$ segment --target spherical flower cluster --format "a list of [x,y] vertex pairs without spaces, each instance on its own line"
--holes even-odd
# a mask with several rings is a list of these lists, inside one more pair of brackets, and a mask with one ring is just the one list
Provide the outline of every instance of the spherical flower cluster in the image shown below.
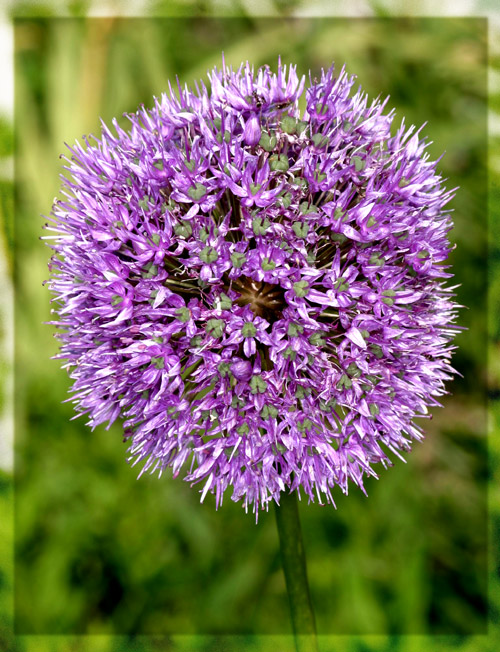
[[301,490],[312,500],[333,502],[331,490],[336,484],[347,494],[349,479],[361,487],[375,464],[390,465],[388,452],[398,456],[423,434],[414,417],[426,416],[454,372],[450,364],[456,305],[445,281],[451,219],[444,207],[451,197],[425,150],[426,144],[415,129],[402,126],[391,135],[392,112],[384,115],[385,102],[369,102],[361,89],[353,93],[354,77],[328,69],[305,90],[305,111],[298,110],[306,80],[280,63],[276,74],[244,64],[236,72],[226,66],[209,74],[210,86],[174,90],[129,117],[132,127],[126,132],[113,120],[114,133],[103,124],[101,137],[74,146],[63,184],[64,199],[54,202],[50,289],[54,292],[62,358],[72,377],[76,411],[88,414],[91,427],[122,418],[131,460],[143,462],[143,470],[161,473],[167,466],[191,483],[200,483],[201,500],[211,491],[220,506],[226,488],[232,487],[232,498],[257,512],[286,491]]

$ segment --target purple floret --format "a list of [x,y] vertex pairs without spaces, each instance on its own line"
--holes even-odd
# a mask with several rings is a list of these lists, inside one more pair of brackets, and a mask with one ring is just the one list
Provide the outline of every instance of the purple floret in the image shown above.
[[126,132],[113,120],[114,133],[103,123],[101,138],[74,144],[63,183],[63,198],[54,203],[50,286],[55,298],[62,358],[72,378],[76,412],[88,414],[90,427],[122,419],[131,461],[143,463],[142,471],[162,473],[166,467],[201,487],[201,500],[212,491],[219,507],[226,489],[257,514],[284,491],[300,489],[312,500],[333,502],[331,490],[336,484],[347,494],[349,479],[363,489],[364,474],[376,476],[374,464],[391,465],[387,452],[398,455],[424,436],[414,417],[427,416],[454,372],[450,364],[457,306],[446,282],[451,276],[445,263],[451,248],[447,235],[453,225],[445,207],[454,193],[445,190],[417,129],[403,125],[391,136],[393,113],[384,114],[385,102],[369,101],[361,90],[351,93],[355,78],[331,68],[308,85],[304,113],[297,106],[306,82],[280,63],[276,75],[266,66],[255,71],[247,62],[236,71],[226,68],[209,73],[210,91],[201,81],[194,92],[186,87],[160,96],[153,109],[142,108],[130,116],[131,128]]

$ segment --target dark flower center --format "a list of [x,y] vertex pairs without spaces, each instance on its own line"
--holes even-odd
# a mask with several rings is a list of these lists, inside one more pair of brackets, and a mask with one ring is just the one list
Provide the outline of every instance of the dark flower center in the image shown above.
[[281,317],[281,312],[286,306],[283,288],[278,284],[273,284],[265,282],[260,282],[246,276],[242,276],[232,281],[232,289],[241,294],[235,303],[240,306],[249,305],[256,316],[262,317],[272,323]]

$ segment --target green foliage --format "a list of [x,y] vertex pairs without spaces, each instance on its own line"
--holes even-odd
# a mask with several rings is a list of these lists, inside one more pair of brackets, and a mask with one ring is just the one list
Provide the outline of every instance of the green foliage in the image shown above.
[[[334,491],[338,508],[300,505],[312,595],[320,634],[352,634],[350,639],[323,638],[320,650],[434,650],[434,639],[397,638],[398,634],[443,634],[442,649],[483,650],[465,635],[486,633],[486,491],[488,475],[485,450],[486,332],[486,194],[485,23],[473,20],[276,20],[242,17],[229,20],[174,19],[24,20],[16,24],[16,133],[17,205],[15,241],[17,288],[16,336],[17,340],[16,414],[17,426],[15,615],[17,633],[42,635],[17,639],[17,650],[78,650],[291,651],[288,609],[273,512],[262,515],[258,524],[228,497],[217,513],[211,496],[200,506],[197,490],[170,476],[136,478],[138,470],[127,465],[120,425],[90,431],[81,419],[73,422],[71,404],[61,404],[70,383],[51,356],[57,351],[50,327],[41,324],[50,319],[48,292],[41,287],[49,254],[40,244],[40,213],[47,214],[58,188],[63,143],[99,130],[99,115],[107,122],[165,90],[167,79],[190,83],[220,63],[221,51],[233,66],[248,58],[256,64],[295,61],[301,74],[344,61],[371,97],[389,94],[398,117],[419,125],[426,120],[432,158],[447,153],[438,166],[451,187],[460,186],[453,204],[457,249],[452,254],[463,311],[460,322],[470,329],[459,337],[455,364],[464,377],[449,386],[454,393],[424,426],[429,438],[401,463],[367,482],[368,499],[353,488],[348,498]],[[10,487],[5,478],[0,500],[3,554],[9,549]],[[0,578],[0,612],[10,614],[7,596],[13,585],[12,567],[7,566]],[[99,634],[103,637],[59,638],[60,634]],[[498,300],[497,264],[492,280]],[[491,325],[500,333],[498,316]]]

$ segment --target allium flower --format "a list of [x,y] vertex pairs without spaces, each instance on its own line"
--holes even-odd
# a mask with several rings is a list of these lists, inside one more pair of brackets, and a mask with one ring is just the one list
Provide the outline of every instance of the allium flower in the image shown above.
[[349,479],[362,488],[364,475],[375,475],[374,464],[389,465],[388,451],[398,456],[423,435],[414,418],[427,415],[453,371],[450,365],[456,308],[445,282],[451,220],[444,207],[453,194],[444,189],[419,131],[403,125],[391,136],[392,112],[384,114],[385,102],[369,101],[361,90],[351,94],[354,78],[330,68],[305,91],[306,109],[302,114],[297,105],[306,81],[280,63],[276,75],[266,66],[255,72],[247,62],[236,72],[225,67],[209,74],[210,90],[202,83],[160,96],[152,110],[142,108],[129,117],[132,129],[125,131],[113,120],[115,134],[103,124],[101,138],[74,145],[63,184],[65,198],[55,202],[50,287],[56,296],[62,357],[71,374],[76,412],[88,414],[91,427],[122,418],[132,460],[143,463],[143,471],[183,473],[189,483],[200,483],[201,500],[211,491],[220,506],[226,488],[232,487],[232,499],[252,506],[256,514],[284,491],[300,489],[312,500],[333,502],[331,490],[336,484],[347,494]]

